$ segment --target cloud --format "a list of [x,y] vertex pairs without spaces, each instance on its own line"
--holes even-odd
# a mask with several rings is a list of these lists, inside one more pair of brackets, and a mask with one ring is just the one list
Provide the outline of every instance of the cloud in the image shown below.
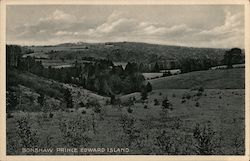
[[16,34],[17,39],[25,41],[37,41],[46,42],[46,40],[54,41],[58,41],[62,40],[67,41],[71,41],[76,40],[90,42],[121,41],[135,41],[176,45],[204,47],[227,47],[234,46],[243,47],[244,35],[243,13],[232,13],[229,9],[224,9],[224,21],[219,25],[210,27],[203,29],[185,23],[177,24],[167,24],[147,21],[147,19],[140,19],[140,20],[133,16],[127,16],[123,12],[115,10],[107,17],[101,21],[97,22],[93,19],[88,19],[84,17],[80,18],[60,10],[56,10],[46,17],[39,18],[36,23],[30,24],[26,24],[16,27],[12,34]]
[[44,18],[40,18],[39,21],[42,22],[58,21],[71,23],[76,21],[77,20],[75,16],[62,12],[64,11],[59,10],[55,10],[52,14],[51,16]]

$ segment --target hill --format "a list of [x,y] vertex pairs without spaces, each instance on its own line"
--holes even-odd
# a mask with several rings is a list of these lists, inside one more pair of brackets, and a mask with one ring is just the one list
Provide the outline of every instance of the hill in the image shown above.
[[42,52],[49,55],[53,59],[58,59],[62,58],[69,59],[78,59],[84,57],[106,58],[111,60],[119,62],[126,62],[131,61],[149,63],[159,61],[170,60],[174,60],[179,61],[184,58],[194,58],[198,59],[203,58],[210,58],[218,61],[222,60],[224,54],[226,49],[204,48],[186,47],[178,46],[174,46],[154,44],[143,43],[133,42],[110,42],[108,43],[68,43],[60,44],[52,46],[29,46],[28,48],[36,52]]
[[214,70],[201,71],[193,72],[177,75],[166,77],[155,79],[149,81],[152,85],[153,89],[188,89],[200,86],[210,89],[244,89],[245,87],[245,68],[240,68],[236,69]]

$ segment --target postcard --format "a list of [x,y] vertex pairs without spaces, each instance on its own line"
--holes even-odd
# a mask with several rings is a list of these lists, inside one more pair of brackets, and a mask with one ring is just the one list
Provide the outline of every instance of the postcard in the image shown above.
[[32,0],[17,1],[13,0],[1,0],[1,122],[1,153],[0,161],[61,160],[192,160],[221,161],[238,160],[249,161],[249,41],[249,12],[250,2],[246,0],[236,1],[231,0],[217,1],[210,0],[206,1],[197,0],[177,1],[163,0],[157,1],[110,1],[98,0],[94,1],[80,0],[67,1],[63,0],[42,1]]

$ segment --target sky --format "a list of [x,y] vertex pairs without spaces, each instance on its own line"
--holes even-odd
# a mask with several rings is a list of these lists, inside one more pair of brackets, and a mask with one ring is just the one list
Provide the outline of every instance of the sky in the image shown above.
[[8,5],[6,11],[7,17],[6,22],[7,40],[7,44],[33,45],[51,45],[69,42],[87,42],[91,43],[128,41],[133,42],[142,42],[158,44],[175,45],[198,47],[223,48],[228,48],[237,47],[244,48],[244,6],[240,5]]

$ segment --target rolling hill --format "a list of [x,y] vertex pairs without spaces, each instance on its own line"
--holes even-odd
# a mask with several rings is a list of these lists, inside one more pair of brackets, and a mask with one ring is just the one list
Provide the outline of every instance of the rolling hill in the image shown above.
[[122,62],[126,62],[131,61],[149,63],[159,61],[170,60],[174,60],[179,61],[184,58],[194,58],[198,59],[203,58],[210,58],[214,60],[220,61],[222,59],[226,49],[204,48],[185,47],[179,46],[174,46],[154,44],[143,43],[133,42],[110,42],[108,43],[70,43],[60,44],[52,46],[29,46],[28,48],[37,52],[42,52],[49,55],[50,58],[55,59],[65,58],[66,59],[78,59],[84,57],[106,58],[113,61]]
[[245,87],[245,68],[240,68],[236,69],[235,67],[235,69],[213,70],[201,71],[193,72],[177,75],[166,77],[155,79],[148,81],[152,84],[153,90],[158,89],[188,89],[196,87],[201,86],[207,89],[244,89]]

